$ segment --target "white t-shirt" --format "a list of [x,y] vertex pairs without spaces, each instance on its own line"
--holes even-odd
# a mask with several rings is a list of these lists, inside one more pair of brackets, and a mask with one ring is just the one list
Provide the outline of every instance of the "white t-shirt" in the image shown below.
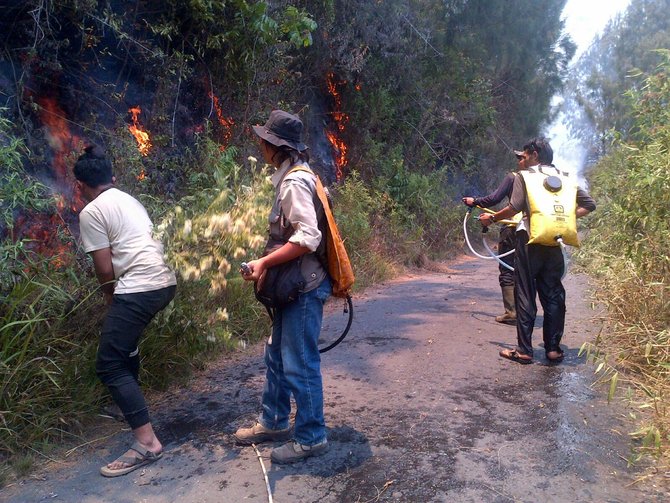
[[153,224],[141,203],[128,194],[114,188],[110,188],[86,205],[79,215],[81,240],[86,253],[106,248],[111,248],[112,262],[115,277],[117,281],[114,294],[125,294],[152,291],[176,284],[176,277],[165,262],[163,255],[163,245],[152,237]]

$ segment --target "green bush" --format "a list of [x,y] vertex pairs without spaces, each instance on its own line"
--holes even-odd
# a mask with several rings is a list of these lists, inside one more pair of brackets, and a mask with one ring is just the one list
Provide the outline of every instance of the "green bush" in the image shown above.
[[670,254],[668,250],[670,231],[670,127],[667,104],[670,99],[670,53],[665,52],[666,61],[654,74],[647,77],[644,87],[630,96],[636,119],[634,141],[618,143],[612,153],[598,163],[592,175],[594,196],[598,202],[598,210],[594,215],[586,245],[589,252],[580,254],[600,280],[601,297],[609,306],[615,323],[607,337],[598,340],[597,355],[610,365],[611,392],[624,381],[642,391],[640,408],[654,410],[651,422],[632,435],[642,439],[643,452],[667,452],[665,447],[670,439],[670,419],[667,408],[667,397],[670,392],[670,334]]

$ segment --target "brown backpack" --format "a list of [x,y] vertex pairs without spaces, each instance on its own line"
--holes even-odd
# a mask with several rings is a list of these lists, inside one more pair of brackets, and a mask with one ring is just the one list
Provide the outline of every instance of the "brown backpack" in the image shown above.
[[329,199],[320,178],[310,169],[303,165],[298,165],[290,170],[287,174],[291,172],[300,171],[305,171],[314,174],[316,178],[316,195],[322,206],[327,220],[326,245],[327,269],[332,281],[332,295],[341,298],[346,298],[350,296],[352,287],[355,280],[354,272],[331,208]]

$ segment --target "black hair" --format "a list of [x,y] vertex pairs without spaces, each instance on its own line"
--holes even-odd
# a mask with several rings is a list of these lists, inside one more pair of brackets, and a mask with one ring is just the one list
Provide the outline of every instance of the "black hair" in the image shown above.
[[75,178],[89,186],[94,188],[103,185],[111,183],[113,178],[111,161],[106,157],[105,152],[102,148],[96,145],[89,145],[84,149],[84,153],[79,157],[74,166],[73,171]]
[[284,160],[291,158],[291,164],[295,164],[299,162],[309,162],[309,155],[307,150],[300,152],[297,150],[287,146],[277,146],[264,139],[262,140],[269,145],[271,145],[277,150],[273,156],[273,163],[276,156],[280,165]]
[[538,159],[540,164],[547,165],[551,165],[553,161],[553,150],[549,143],[547,139],[543,137],[537,137],[528,141],[528,143],[523,146],[523,150],[531,153],[536,151],[538,154]]

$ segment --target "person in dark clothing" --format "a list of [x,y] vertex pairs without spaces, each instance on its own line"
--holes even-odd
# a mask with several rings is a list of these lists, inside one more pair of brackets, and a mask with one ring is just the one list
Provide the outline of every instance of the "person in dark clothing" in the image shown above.
[[[539,244],[529,244],[530,212],[528,188],[521,175],[515,179],[509,205],[496,213],[482,215],[480,220],[485,227],[499,220],[509,218],[521,210],[524,216],[517,228],[516,234],[515,271],[515,302],[517,313],[517,349],[500,351],[500,356],[522,364],[528,364],[533,362],[532,333],[537,312],[536,297],[538,294],[544,311],[543,336],[546,358],[551,362],[560,362],[564,356],[560,343],[564,332],[565,314],[565,291],[561,280],[565,267],[560,246],[550,246]],[[533,138],[523,148],[523,160],[524,168],[533,172],[540,172],[543,166],[553,169],[553,151],[548,141],[543,138]],[[586,191],[577,187],[575,218],[583,217],[596,209],[595,202]]]
[[[510,267],[499,264],[499,283],[501,288],[504,308],[504,314],[495,317],[496,322],[512,325],[516,325],[516,314],[514,298],[514,273],[513,269],[514,253],[499,258]],[[463,197],[462,201],[468,207],[478,206],[484,208],[489,208],[498,204],[506,198],[510,199],[516,173],[511,171],[505,177],[502,182],[495,191],[484,197]],[[500,232],[498,246],[498,255],[503,255],[515,248],[515,225],[505,225]],[[523,152],[515,152],[518,163],[518,170],[523,169]]]

